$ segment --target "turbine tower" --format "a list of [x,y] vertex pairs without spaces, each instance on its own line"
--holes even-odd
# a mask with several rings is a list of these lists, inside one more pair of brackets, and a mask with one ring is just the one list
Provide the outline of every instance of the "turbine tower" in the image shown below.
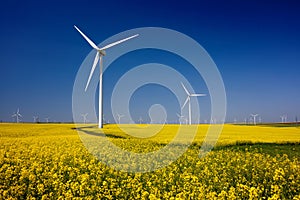
[[100,129],[101,128],[103,127],[103,106],[102,102],[103,100],[102,91],[102,87],[103,65],[103,56],[107,55],[106,54],[105,50],[116,45],[138,36],[138,34],[131,36],[113,43],[107,45],[101,48],[100,48],[93,42],[78,28],[74,25],[74,26],[76,29],[93,48],[97,51],[93,64],[91,71],[89,75],[88,80],[86,85],[85,90],[86,91],[89,85],[90,81],[95,69],[98,62],[100,59],[99,65],[100,69],[99,90],[99,115],[98,119],[99,121],[98,125]]
[[81,116],[83,117],[83,121],[85,125],[87,121],[87,117],[88,113],[84,113],[86,114],[81,114]]
[[181,84],[187,95],[187,98],[181,109],[183,109],[188,102],[189,116],[189,125],[193,124],[192,123],[191,114],[191,97],[195,97],[206,96],[206,94],[191,94],[186,88],[182,82],[181,83]]
[[253,118],[253,124],[256,125],[256,116],[257,118],[258,114],[251,114],[251,115]]
[[19,123],[20,121],[19,117],[23,117],[22,116],[19,112],[19,108],[18,108],[16,113],[15,113],[11,116],[14,118],[15,117],[16,118],[16,122]]

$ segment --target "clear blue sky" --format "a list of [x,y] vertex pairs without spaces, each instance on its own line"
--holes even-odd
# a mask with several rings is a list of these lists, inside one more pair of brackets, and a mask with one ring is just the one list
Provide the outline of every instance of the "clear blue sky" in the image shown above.
[[[227,121],[233,121],[234,117],[241,121],[251,113],[259,113],[264,121],[280,121],[279,116],[286,113],[289,121],[294,121],[296,114],[300,119],[300,38],[300,3],[296,1],[236,1],[132,1],[22,1],[12,0],[1,3],[0,12],[0,23],[1,27],[0,38],[1,49],[0,60],[1,73],[0,78],[1,97],[0,112],[0,120],[12,121],[11,115],[19,108],[24,121],[33,121],[32,115],[38,115],[42,122],[46,116],[57,121],[72,121],[72,89],[76,74],[82,62],[91,49],[74,28],[74,23],[82,28],[95,42],[99,43],[109,37],[123,31],[134,28],[152,26],[173,29],[186,34],[201,44],[215,61],[222,75],[226,89],[228,102]],[[132,112],[147,117],[143,109],[144,104],[160,103],[155,101],[138,104],[144,98],[143,91],[146,87],[137,92]],[[172,98],[166,90],[152,86],[162,96],[166,96],[157,100]],[[104,91],[104,106],[109,104],[110,88],[106,87]],[[110,70],[104,79],[116,79],[118,74],[113,76],[116,72]],[[175,102],[172,115],[179,109]],[[111,116],[109,109],[104,109],[106,116]],[[176,116],[169,116],[170,121],[178,120]],[[201,92],[199,87],[195,86],[194,90]]]

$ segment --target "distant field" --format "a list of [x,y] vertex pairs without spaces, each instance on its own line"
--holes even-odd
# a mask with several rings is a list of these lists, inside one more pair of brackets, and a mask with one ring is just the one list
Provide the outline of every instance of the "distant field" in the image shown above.
[[[280,127],[268,125],[258,126],[245,126],[225,124],[224,126],[217,143],[218,146],[223,145],[228,145],[238,143],[295,143],[300,142],[300,127]],[[166,125],[162,127],[161,125],[152,125],[146,130],[149,132],[154,132],[160,130],[157,134],[152,137],[145,139],[161,143],[167,143],[173,139],[179,129],[179,125]],[[139,126],[129,125],[123,125],[118,126],[113,124],[105,126],[101,132],[103,132],[109,136],[118,136],[122,138],[134,138],[129,135],[123,132],[119,127],[120,127],[129,133],[134,132],[141,135],[145,134],[142,129],[138,129]],[[201,145],[206,135],[208,129],[210,125],[182,125],[182,131],[181,129],[183,135],[190,135],[188,134],[196,129],[197,133],[194,139],[194,143]],[[79,129],[85,133],[96,134],[100,134],[99,130],[96,125],[92,125],[86,126],[82,125]],[[148,127],[148,125],[141,125],[141,127]],[[211,125],[213,126],[220,126],[218,125]]]
[[[300,199],[300,128],[291,126],[285,127],[265,125],[257,126],[225,125],[215,148],[203,158],[198,158],[199,150],[209,125],[200,125],[192,145],[178,160],[166,167],[154,172],[142,173],[128,173],[113,170],[100,162],[87,151],[82,143],[74,124],[14,124],[2,123],[0,127],[0,199],[7,199],[11,198],[20,199],[34,198],[41,199],[50,199],[82,197],[90,199],[100,198],[115,199],[204,199],[269,199]],[[101,133],[95,126],[82,124],[78,129],[80,133],[98,137],[105,135],[114,143],[124,149],[136,152],[149,152],[161,148],[173,139],[179,127],[178,125],[167,125],[161,129],[158,125],[152,125],[147,128],[148,132],[160,130],[158,134],[146,139],[138,139],[124,133],[115,125],[107,125]],[[121,125],[122,128],[137,135],[146,134],[141,128],[130,125]],[[182,126],[182,133],[188,135],[197,126]],[[109,151],[109,149],[101,149],[101,151]]]

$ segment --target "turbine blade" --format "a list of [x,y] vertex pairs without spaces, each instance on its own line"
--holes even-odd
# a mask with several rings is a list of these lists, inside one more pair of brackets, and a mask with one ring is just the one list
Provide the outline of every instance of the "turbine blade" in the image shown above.
[[99,46],[98,48],[97,45],[91,40],[78,28],[76,28],[78,27],[74,25],[74,26],[76,29],[85,39],[94,49],[99,50]]
[[183,109],[189,100],[189,95],[186,100],[181,109]]
[[182,82],[181,83],[181,84],[183,88],[187,94],[188,95],[190,96],[190,94]]
[[190,96],[194,97],[205,96],[207,95],[205,94],[191,94]]
[[99,60],[100,55],[98,54],[100,54],[97,50],[97,53],[95,57],[93,65],[90,73],[89,76],[85,89],[86,92],[89,85],[91,79],[97,64]]
[[120,40],[116,42],[114,42],[105,46],[99,49],[101,50],[105,50],[111,47],[126,41],[130,39],[134,38],[138,36],[138,34],[131,36],[127,38]]

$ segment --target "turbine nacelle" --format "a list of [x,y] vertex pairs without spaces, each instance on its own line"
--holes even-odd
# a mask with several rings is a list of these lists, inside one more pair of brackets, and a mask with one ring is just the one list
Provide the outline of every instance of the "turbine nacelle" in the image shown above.
[[98,52],[99,52],[101,56],[105,56],[106,55],[106,51],[104,50],[98,50]]

